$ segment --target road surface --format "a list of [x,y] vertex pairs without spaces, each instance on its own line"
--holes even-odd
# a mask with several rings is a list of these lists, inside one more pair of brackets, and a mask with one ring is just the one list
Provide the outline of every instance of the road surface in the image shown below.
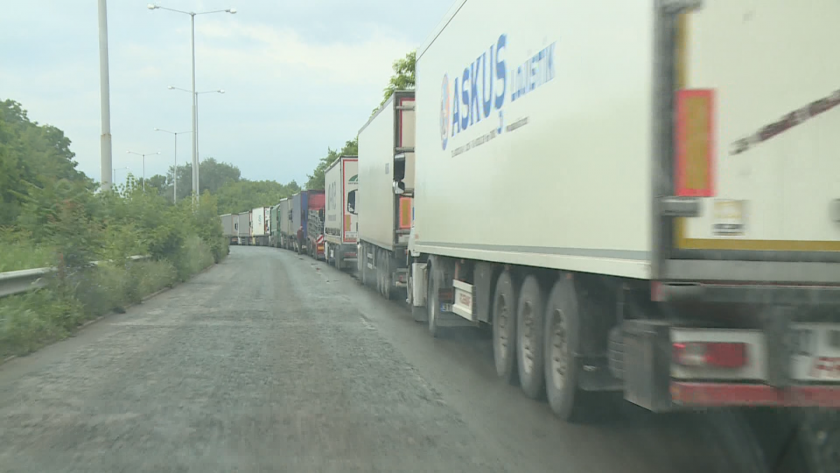
[[565,424],[554,418],[546,404],[532,401],[495,377],[489,338],[471,329],[442,340],[432,339],[398,302],[387,302],[349,276],[308,258],[273,248],[234,247],[228,259],[183,285],[84,329],[75,337],[0,366],[0,471],[7,472],[398,472],[402,471],[443,472],[681,472],[746,471],[736,457],[749,457],[748,434],[734,427],[729,417],[696,414],[659,416],[634,413],[600,425],[578,426]]

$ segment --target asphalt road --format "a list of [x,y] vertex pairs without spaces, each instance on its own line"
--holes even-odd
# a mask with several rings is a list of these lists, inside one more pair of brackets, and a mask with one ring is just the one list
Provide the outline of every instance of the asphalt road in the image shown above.
[[752,442],[736,416],[707,414],[649,415],[631,410],[610,422],[586,426],[567,425],[554,418],[546,404],[532,401],[495,377],[489,338],[471,328],[442,340],[433,340],[399,303],[386,301],[351,278],[323,264],[287,251],[268,248],[234,247],[228,259],[187,283],[89,327],[72,338],[0,366],[0,471],[7,472],[275,472],[546,472],[678,472],[749,471],[740,461],[748,457]]

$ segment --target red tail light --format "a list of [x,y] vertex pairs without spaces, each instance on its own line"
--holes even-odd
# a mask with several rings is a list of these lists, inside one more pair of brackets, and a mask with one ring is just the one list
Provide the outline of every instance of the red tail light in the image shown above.
[[743,367],[746,363],[747,359],[746,350],[746,345],[742,343],[700,342],[682,342],[673,344],[673,361],[678,364],[685,366],[696,367],[707,367],[736,368]]

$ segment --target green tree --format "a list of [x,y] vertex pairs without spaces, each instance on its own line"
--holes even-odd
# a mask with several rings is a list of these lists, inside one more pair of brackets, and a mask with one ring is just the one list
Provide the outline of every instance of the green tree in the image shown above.
[[[228,163],[218,161],[214,158],[210,157],[203,160],[200,164],[200,189],[202,194],[207,191],[214,195],[223,187],[233,182],[238,182],[241,178],[241,173],[238,167]],[[163,196],[169,195],[171,201],[172,188],[174,181],[174,176],[177,174],[178,199],[181,200],[190,196],[192,192],[192,167],[190,162],[184,165],[178,166],[177,170],[171,165],[168,171],[166,178],[166,189]]]
[[311,175],[308,175],[308,180],[305,187],[309,190],[324,190],[325,186],[325,171],[341,156],[354,155],[358,155],[358,138],[354,138],[353,140],[347,141],[341,150],[334,150],[329,148],[326,156],[320,159],[318,164]]
[[415,78],[416,51],[411,51],[403,58],[397,60],[391,65],[394,72],[390,79],[388,84],[384,90],[384,96],[379,106],[371,113],[374,114],[388,101],[395,91],[402,90],[414,90],[416,85]]
[[223,187],[216,195],[218,210],[222,214],[243,212],[257,207],[274,206],[282,199],[290,196],[300,191],[300,186],[294,181],[285,185],[272,181],[257,181],[241,180]]
[[70,149],[70,141],[61,130],[49,125],[43,125],[30,121],[26,112],[19,103],[12,100],[0,101],[0,224],[11,222],[21,213],[21,205],[32,198],[32,193],[60,180],[66,180],[79,183],[83,187],[92,191],[95,187],[93,181],[76,169],[75,155]]

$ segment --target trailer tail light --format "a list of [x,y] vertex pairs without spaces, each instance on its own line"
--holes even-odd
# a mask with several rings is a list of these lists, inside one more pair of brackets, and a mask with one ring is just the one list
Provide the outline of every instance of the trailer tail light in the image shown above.
[[708,367],[731,368],[739,368],[745,366],[747,361],[746,350],[746,344],[742,343],[700,342],[680,342],[678,343],[673,343],[673,362],[686,367]]
[[714,157],[715,151],[714,116],[714,91],[706,89],[688,89],[677,92],[677,125],[675,175],[675,195],[685,197],[714,197]]
[[401,197],[399,200],[399,229],[410,229],[412,221],[412,198],[408,197]]

